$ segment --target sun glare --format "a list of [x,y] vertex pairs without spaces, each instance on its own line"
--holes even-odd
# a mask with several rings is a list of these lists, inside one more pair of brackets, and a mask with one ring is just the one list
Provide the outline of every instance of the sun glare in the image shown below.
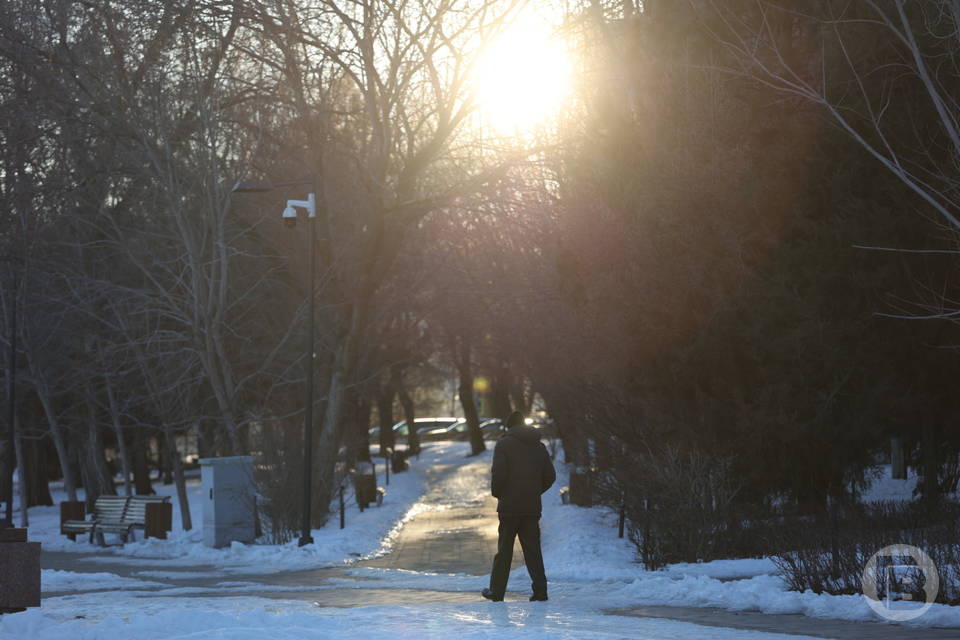
[[562,40],[555,35],[549,23],[531,14],[521,16],[485,50],[478,61],[474,84],[481,119],[485,134],[522,135],[529,133],[556,115],[570,92],[571,78],[570,57]]

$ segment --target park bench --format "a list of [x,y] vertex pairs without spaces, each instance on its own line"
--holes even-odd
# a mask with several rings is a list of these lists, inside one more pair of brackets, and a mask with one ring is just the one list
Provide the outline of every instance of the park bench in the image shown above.
[[89,534],[89,540],[92,544],[95,538],[100,546],[105,546],[103,533],[119,534],[124,543],[133,538],[135,528],[144,529],[144,538],[155,537],[165,539],[167,532],[171,529],[172,509],[168,496],[118,496],[102,495],[96,500],[91,520],[61,520],[61,532],[72,539],[78,534]]

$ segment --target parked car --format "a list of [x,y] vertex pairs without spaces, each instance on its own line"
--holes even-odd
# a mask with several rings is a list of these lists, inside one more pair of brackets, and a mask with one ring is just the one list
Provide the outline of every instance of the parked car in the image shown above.
[[466,420],[462,419],[452,419],[452,422],[447,422],[423,429],[418,429],[418,433],[423,440],[453,440],[466,439],[467,435],[467,425]]
[[[440,427],[427,431],[422,434],[425,439],[436,440],[466,440],[469,436],[469,428],[466,419],[461,419],[456,422],[445,427]],[[489,440],[498,438],[506,431],[501,420],[494,418],[480,418],[480,428],[484,438]]]
[[552,418],[547,418],[545,419],[539,419],[533,420],[530,424],[541,432],[541,437],[546,438],[554,438],[558,436],[556,426]]
[[480,428],[484,438],[489,440],[498,439],[506,432],[505,426],[501,420],[496,418],[489,418],[481,421]]
[[[429,432],[439,429],[445,430],[459,421],[453,417],[436,417],[434,418],[415,418],[415,425],[418,435],[422,438]],[[408,429],[406,421],[400,421],[393,425],[394,438],[406,438],[408,433]],[[375,440],[379,438],[380,427],[374,427],[369,430],[369,435],[371,439]]]

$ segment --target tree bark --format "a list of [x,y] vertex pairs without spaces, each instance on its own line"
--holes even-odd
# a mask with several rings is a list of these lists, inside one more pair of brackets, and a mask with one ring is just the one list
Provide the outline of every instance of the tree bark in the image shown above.
[[47,462],[45,448],[40,440],[31,438],[25,440],[22,444],[26,460],[25,471],[27,478],[27,494],[28,506],[52,506],[54,503],[49,490]]
[[511,376],[504,362],[498,360],[497,369],[492,383],[491,398],[493,415],[503,420],[507,418],[513,410],[510,399],[510,388]]
[[903,480],[907,479],[906,461],[903,438],[895,437],[891,439],[891,475],[892,479],[898,479]]
[[457,347],[456,359],[459,378],[459,393],[461,404],[468,427],[468,435],[471,446],[471,455],[477,455],[486,450],[485,444],[482,433],[479,427],[479,419],[473,390],[474,384],[474,377],[472,371],[470,342],[466,337],[460,336]]
[[396,446],[393,429],[394,422],[393,413],[393,402],[395,391],[391,379],[387,375],[383,375],[382,384],[378,390],[376,399],[380,429],[379,435],[380,455],[386,459],[388,457],[387,450],[394,450]]
[[8,487],[11,492],[13,487],[8,485],[11,470],[15,468],[15,448],[5,438],[0,441],[0,503],[6,503],[8,494]]
[[[75,478],[73,474],[73,469],[57,416],[53,408],[51,399],[45,385],[39,383],[36,387],[37,395],[41,403],[50,431],[51,436],[58,458],[63,476],[64,488],[69,501],[77,501]],[[36,380],[36,372],[31,363],[31,370]]]
[[100,436],[96,413],[96,409],[92,400],[88,394],[86,402],[88,411],[87,438],[87,451],[88,461],[92,466],[91,480],[96,484],[95,488],[88,486],[86,491],[96,491],[97,495],[105,494],[110,495],[116,495],[116,490],[111,473],[107,467],[104,452],[104,448]]
[[135,430],[133,446],[133,478],[136,495],[153,495],[155,492],[152,487],[149,471],[146,449],[148,439],[144,433],[142,428]]
[[185,478],[181,458],[176,446],[173,430],[169,427],[164,429],[164,433],[166,442],[166,446],[173,471],[173,475],[176,488],[181,515],[183,530],[188,531],[192,529],[192,521],[189,508],[189,501],[185,484]]
[[29,527],[28,501],[26,467],[22,443],[22,438],[20,429],[19,420],[15,417],[15,451],[17,463],[17,470],[19,482],[19,493],[21,508],[21,527],[25,528]]
[[168,434],[170,430],[169,426],[163,428],[164,434],[163,441],[160,447],[162,453],[162,457],[160,467],[163,486],[173,484],[174,448],[171,441],[172,439]]
[[130,496],[133,492],[131,481],[131,473],[129,457],[118,408],[113,387],[108,377],[105,377],[105,386],[107,394],[112,425],[117,443],[117,449],[120,460],[124,486],[125,495]]
[[928,417],[922,428],[922,457],[923,473],[922,494],[924,501],[930,504],[935,504],[940,497],[939,484],[939,458],[937,448],[937,430],[935,425]]
[[354,455],[356,461],[371,462],[369,429],[370,427],[370,415],[372,411],[372,404],[370,400],[364,396],[360,396],[357,401],[355,421],[352,428],[355,442],[354,447]]
[[414,403],[408,392],[403,380],[403,374],[400,366],[396,366],[391,369],[392,381],[402,407],[407,428],[407,440],[409,453],[414,454],[418,454],[421,449],[419,438],[416,428]]

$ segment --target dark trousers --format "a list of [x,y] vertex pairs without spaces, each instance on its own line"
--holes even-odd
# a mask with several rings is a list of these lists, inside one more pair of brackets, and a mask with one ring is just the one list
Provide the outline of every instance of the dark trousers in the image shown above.
[[514,539],[519,536],[525,564],[532,583],[532,589],[535,594],[547,594],[547,585],[540,542],[539,516],[518,516],[500,515],[498,550],[494,558],[489,589],[495,596],[500,597],[505,593],[513,556]]

